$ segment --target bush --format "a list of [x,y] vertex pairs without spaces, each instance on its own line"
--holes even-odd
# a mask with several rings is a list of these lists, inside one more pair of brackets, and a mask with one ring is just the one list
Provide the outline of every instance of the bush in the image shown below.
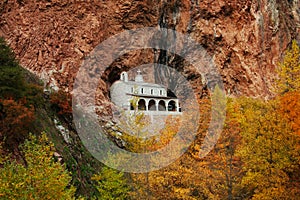
[[59,92],[55,92],[51,94],[50,99],[51,107],[58,115],[62,116],[66,116],[71,117],[72,115],[72,102],[71,95],[68,93],[61,90],[57,91]]

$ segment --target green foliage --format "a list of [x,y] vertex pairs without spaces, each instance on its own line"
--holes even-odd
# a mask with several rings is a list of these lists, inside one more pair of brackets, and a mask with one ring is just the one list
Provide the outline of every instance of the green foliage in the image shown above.
[[24,94],[24,86],[25,88],[24,78],[22,75],[22,68],[17,64],[19,63],[15,60],[15,56],[14,54],[11,50],[6,44],[3,38],[0,38],[0,98],[7,98],[12,97],[16,99],[17,99],[21,98]]
[[128,199],[130,195],[128,195],[130,190],[128,186],[127,185],[126,180],[123,173],[107,167],[103,167],[100,173],[94,176],[92,179],[97,181],[97,190],[99,191],[99,195],[98,199],[105,200],[121,200]]
[[70,174],[66,170],[60,163],[54,161],[53,155],[54,151],[54,145],[47,139],[45,132],[38,138],[32,135],[30,136],[30,140],[26,140],[22,148],[25,160],[24,159],[25,165],[19,164],[19,163],[7,161],[0,170],[0,195],[1,199],[63,199],[61,200],[69,199],[73,199],[75,188],[69,185],[71,178]]
[[31,83],[27,83],[25,79],[26,74],[28,77],[33,76],[20,67],[12,50],[8,47],[3,38],[0,38],[0,123],[0,140],[4,143],[4,147],[8,148],[13,151],[15,149],[25,140],[30,130],[32,130],[35,117],[35,108],[43,107],[43,95],[41,86]]
[[[3,38],[0,38],[0,142],[3,146],[2,156],[6,155],[11,151],[18,161],[23,159],[23,152],[20,152],[19,145],[23,143],[28,136],[29,131],[37,135],[42,131],[48,130],[51,140],[55,143],[56,147],[63,157],[67,167],[72,173],[72,184],[77,186],[77,196],[82,195],[88,197],[93,196],[97,190],[89,179],[99,168],[100,163],[95,159],[83,148],[79,138],[74,131],[70,130],[70,137],[72,137],[72,145],[66,145],[59,132],[55,127],[53,121],[53,117],[59,117],[61,122],[65,125],[72,125],[71,116],[72,116],[71,103],[71,95],[63,92],[52,93],[49,100],[44,97],[41,81],[36,77],[21,67],[16,59],[14,54],[5,42]],[[18,165],[17,168],[23,167]]]
[[[32,105],[37,106],[43,102],[41,102],[42,96],[42,89],[39,85],[26,82],[25,78],[26,72],[18,63],[13,52],[5,42],[3,38],[0,37],[0,99],[6,99],[13,98],[14,100],[25,99],[27,100],[27,105],[34,104]],[[29,72],[27,76],[32,76]]]
[[12,51],[7,45],[4,39],[5,38],[0,37],[0,66],[11,66],[13,67],[18,66],[18,63],[16,62],[14,53]]

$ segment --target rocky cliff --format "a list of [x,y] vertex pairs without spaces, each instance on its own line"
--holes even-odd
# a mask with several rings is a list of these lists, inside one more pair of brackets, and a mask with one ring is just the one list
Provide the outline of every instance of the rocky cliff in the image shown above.
[[[14,50],[23,66],[43,78],[48,85],[56,86],[70,91],[76,74],[83,60],[93,48],[106,39],[124,30],[152,26],[173,29],[184,34],[188,34],[203,46],[213,58],[222,76],[227,91],[235,95],[243,95],[266,97],[271,95],[272,83],[276,75],[275,71],[276,65],[280,60],[284,50],[288,47],[292,39],[300,39],[300,2],[296,0],[222,0],[218,1],[208,0],[142,0],[108,0],[67,0],[63,1],[57,0],[5,0],[0,3],[1,20],[0,25],[0,35],[4,37]],[[117,79],[120,72],[145,63],[157,62],[182,69],[193,82],[195,87],[200,91],[202,86],[197,84],[201,76],[191,76],[193,72],[185,68],[185,64],[167,52],[158,50],[155,54],[152,50],[130,52],[108,69],[107,74],[104,78],[106,85],[101,86],[103,96],[107,97],[107,89],[111,83]],[[162,74],[157,68],[155,79],[159,79]],[[167,37],[174,37],[172,34]]]

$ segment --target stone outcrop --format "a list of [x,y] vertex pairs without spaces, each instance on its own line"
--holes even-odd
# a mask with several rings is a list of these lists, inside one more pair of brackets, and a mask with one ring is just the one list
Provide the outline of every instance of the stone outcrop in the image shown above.
[[[227,91],[234,95],[247,95],[257,97],[267,97],[272,95],[272,84],[276,76],[275,69],[284,51],[289,45],[292,39],[299,39],[300,17],[300,4],[298,0],[256,0],[222,0],[218,1],[204,0],[200,1],[196,0],[154,0],[135,1],[131,0],[87,0],[68,0],[64,1],[56,0],[5,0],[0,3],[1,20],[0,25],[0,35],[4,37],[14,50],[22,65],[45,80],[46,84],[61,88],[68,91],[72,89],[74,78],[84,58],[100,43],[106,39],[125,30],[151,26],[169,28],[189,35],[202,45],[214,59],[215,63],[221,74]],[[151,50],[129,52],[116,62],[107,71],[104,84],[100,85],[100,97],[106,99],[108,95],[108,88],[112,82],[118,79],[120,72],[139,65],[156,61],[161,63],[179,68],[189,77],[193,72],[181,61],[176,61],[176,56],[160,51],[155,53]],[[197,85],[201,76],[193,75],[192,82],[195,88],[201,90],[201,84]],[[164,73],[156,73],[158,77]]]

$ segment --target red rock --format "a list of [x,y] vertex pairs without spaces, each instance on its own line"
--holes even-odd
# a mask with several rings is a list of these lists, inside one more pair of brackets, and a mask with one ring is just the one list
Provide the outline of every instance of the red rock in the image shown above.
[[[0,35],[4,36],[15,52],[23,66],[39,75],[46,71],[54,70],[53,77],[62,89],[71,89],[74,78],[84,58],[93,48],[106,39],[124,30],[142,27],[157,26],[162,16],[168,23],[168,28],[174,28],[181,33],[189,33],[194,39],[205,47],[209,54],[213,56],[222,76],[226,87],[235,95],[245,94],[251,96],[272,96],[271,88],[275,77],[275,69],[284,51],[294,38],[300,39],[299,32],[299,0],[289,4],[285,1],[273,1],[261,0],[259,5],[258,1],[242,0],[229,0],[211,1],[205,0],[192,2],[187,0],[155,1],[150,0],[140,1],[127,0],[93,1],[86,2],[80,1],[43,1],[35,2],[27,0],[20,4],[13,0],[0,2],[1,21],[0,26]],[[146,62],[153,62],[154,52],[136,52],[124,56],[123,60],[114,64],[122,68],[117,71],[123,71]],[[110,84],[116,79],[118,75],[108,76],[106,81]],[[107,87],[102,87],[103,93],[107,95]],[[188,66],[185,66],[185,73],[189,73]],[[196,88],[202,87],[195,84]]]

